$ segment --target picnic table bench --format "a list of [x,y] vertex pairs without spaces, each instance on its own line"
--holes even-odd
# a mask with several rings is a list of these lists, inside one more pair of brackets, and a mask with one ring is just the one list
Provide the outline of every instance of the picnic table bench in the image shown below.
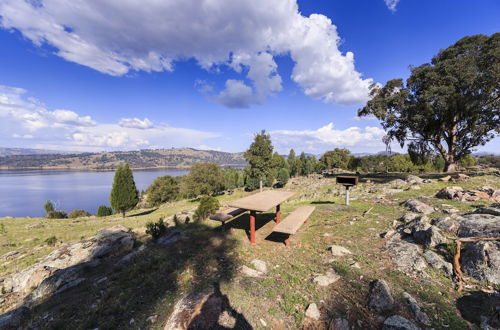
[[210,217],[211,220],[221,221],[223,225],[224,225],[226,221],[230,220],[235,217],[245,212],[247,210],[240,208],[231,207],[223,209],[222,210],[216,213],[211,216]]
[[294,211],[281,222],[276,225],[273,229],[273,232],[278,232],[283,233],[289,235],[285,241],[285,244],[288,248],[290,245],[290,236],[295,234],[300,227],[301,227],[303,223],[307,223],[309,217],[313,212],[316,208],[313,206],[309,206],[305,205],[307,206],[302,206],[298,208]]

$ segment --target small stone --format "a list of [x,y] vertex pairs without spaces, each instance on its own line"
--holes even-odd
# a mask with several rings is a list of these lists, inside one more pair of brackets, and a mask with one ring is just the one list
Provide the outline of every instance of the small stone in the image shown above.
[[343,256],[352,254],[352,252],[345,248],[341,246],[336,245],[332,245],[330,248],[331,251],[333,256],[338,257],[343,257]]
[[146,320],[146,322],[149,322],[153,324],[154,323],[157,321],[158,315],[154,314],[156,315],[149,316]]
[[429,214],[433,212],[434,212],[434,208],[418,200],[412,199],[405,201],[404,205],[410,209],[410,211],[418,213]]
[[330,325],[329,330],[350,330],[349,324],[347,320],[343,318],[335,318]]
[[131,325],[135,323],[135,322],[134,318],[131,318],[129,322],[129,325]]
[[245,276],[247,277],[258,278],[263,276],[264,274],[261,272],[257,270],[250,268],[245,265],[243,265],[240,269],[241,273]]
[[390,288],[385,280],[375,280],[370,283],[370,287],[369,300],[368,306],[380,312],[389,310],[393,308],[394,300]]
[[451,180],[451,176],[448,175],[448,176],[443,177],[439,179],[439,181],[444,182],[449,182]]
[[334,283],[340,279],[341,277],[338,275],[332,272],[327,272],[327,274],[325,275],[318,276],[313,279],[313,282],[318,284],[320,286],[324,287]]
[[383,325],[382,330],[421,330],[421,328],[417,326],[405,318],[401,316],[397,315],[393,315],[385,320]]
[[260,321],[262,325],[262,326],[267,327],[267,323],[262,319],[260,319]]
[[268,271],[266,263],[264,261],[256,259],[255,259],[251,261],[251,263],[257,271],[262,272],[260,273],[266,274]]
[[430,320],[427,314],[423,312],[422,312],[415,299],[409,294],[405,292],[404,291],[403,296],[406,300],[407,298],[407,303],[408,303],[417,321],[427,326],[430,326],[431,324]]
[[439,270],[443,270],[446,274],[451,275],[449,276],[453,275],[453,271],[451,263],[447,262],[439,255],[433,251],[429,250],[428,250],[424,253],[424,257],[428,264],[432,267]]
[[305,314],[308,317],[316,321],[320,319],[320,312],[316,304],[315,303],[311,303],[307,308]]

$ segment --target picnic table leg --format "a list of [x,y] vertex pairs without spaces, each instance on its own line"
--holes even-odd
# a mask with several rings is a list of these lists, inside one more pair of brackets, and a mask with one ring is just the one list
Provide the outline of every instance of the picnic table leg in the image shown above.
[[276,223],[280,223],[280,206],[279,203],[276,207]]
[[291,245],[291,238],[290,236],[292,235],[287,235],[289,236],[285,239],[285,243],[286,247],[290,247]]
[[253,244],[255,243],[255,224],[256,212],[254,211],[250,211],[250,243]]

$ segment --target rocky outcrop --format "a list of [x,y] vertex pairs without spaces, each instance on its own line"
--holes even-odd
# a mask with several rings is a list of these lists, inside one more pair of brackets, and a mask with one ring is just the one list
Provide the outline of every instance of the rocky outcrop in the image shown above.
[[483,201],[500,202],[500,190],[488,186],[482,187],[478,189],[472,190],[465,190],[458,186],[453,186],[449,187],[446,187],[440,190],[435,196],[439,198],[461,201],[477,201],[481,200]]
[[405,201],[404,205],[410,209],[410,211],[418,213],[429,214],[435,211],[434,207],[430,206],[429,205],[418,200],[412,199]]
[[500,242],[490,241],[480,241],[478,242],[466,243],[462,250],[460,259],[462,271],[473,278],[495,284],[500,284]]
[[424,257],[428,264],[432,267],[436,269],[444,271],[447,275],[453,275],[453,271],[452,264],[444,260],[445,259],[435,252],[431,250],[428,250],[424,252]]
[[[51,284],[46,283],[47,287],[58,289],[76,279],[74,275],[68,275],[74,270],[60,271],[80,264],[98,262],[103,258],[120,256],[132,250],[135,240],[128,228],[118,225],[100,231],[94,237],[71,244],[65,246],[54,251],[41,261],[29,267],[18,273],[0,279],[0,283],[3,291],[7,293],[11,292],[23,295],[28,294],[33,288],[37,288],[43,281],[50,277],[53,277]],[[40,288],[43,292],[52,290]]]
[[386,281],[382,280],[376,280],[372,282],[371,281],[370,286],[369,299],[368,306],[373,309],[379,312],[387,311],[392,309],[394,304],[394,299],[391,290]]
[[430,247],[434,247],[440,244],[446,243],[446,239],[441,233],[439,229],[435,226],[430,226],[430,227],[424,230],[420,230],[413,233],[413,237],[415,241],[419,244],[425,245]]
[[430,320],[427,314],[421,310],[420,306],[418,305],[416,301],[411,295],[404,291],[403,296],[406,300],[416,320],[421,323],[427,326],[430,326],[431,324]]
[[386,242],[386,246],[392,259],[395,264],[397,269],[404,273],[408,275],[412,275],[417,272],[417,273],[422,271],[427,268],[427,264],[422,255],[422,249],[419,245],[409,242],[405,240],[399,234],[394,236]]
[[496,216],[489,214],[469,214],[457,218],[459,225],[457,233],[458,237],[462,238],[469,237],[500,237],[500,216]]
[[397,315],[393,315],[385,320],[383,325],[382,330],[421,330],[421,328],[417,326],[405,318],[401,316]]

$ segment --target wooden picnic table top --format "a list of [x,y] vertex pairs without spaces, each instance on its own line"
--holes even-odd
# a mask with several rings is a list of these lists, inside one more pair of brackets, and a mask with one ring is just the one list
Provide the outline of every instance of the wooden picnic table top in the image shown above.
[[269,190],[260,192],[231,202],[228,206],[240,208],[253,211],[265,212],[287,200],[295,194],[294,192],[284,191]]

